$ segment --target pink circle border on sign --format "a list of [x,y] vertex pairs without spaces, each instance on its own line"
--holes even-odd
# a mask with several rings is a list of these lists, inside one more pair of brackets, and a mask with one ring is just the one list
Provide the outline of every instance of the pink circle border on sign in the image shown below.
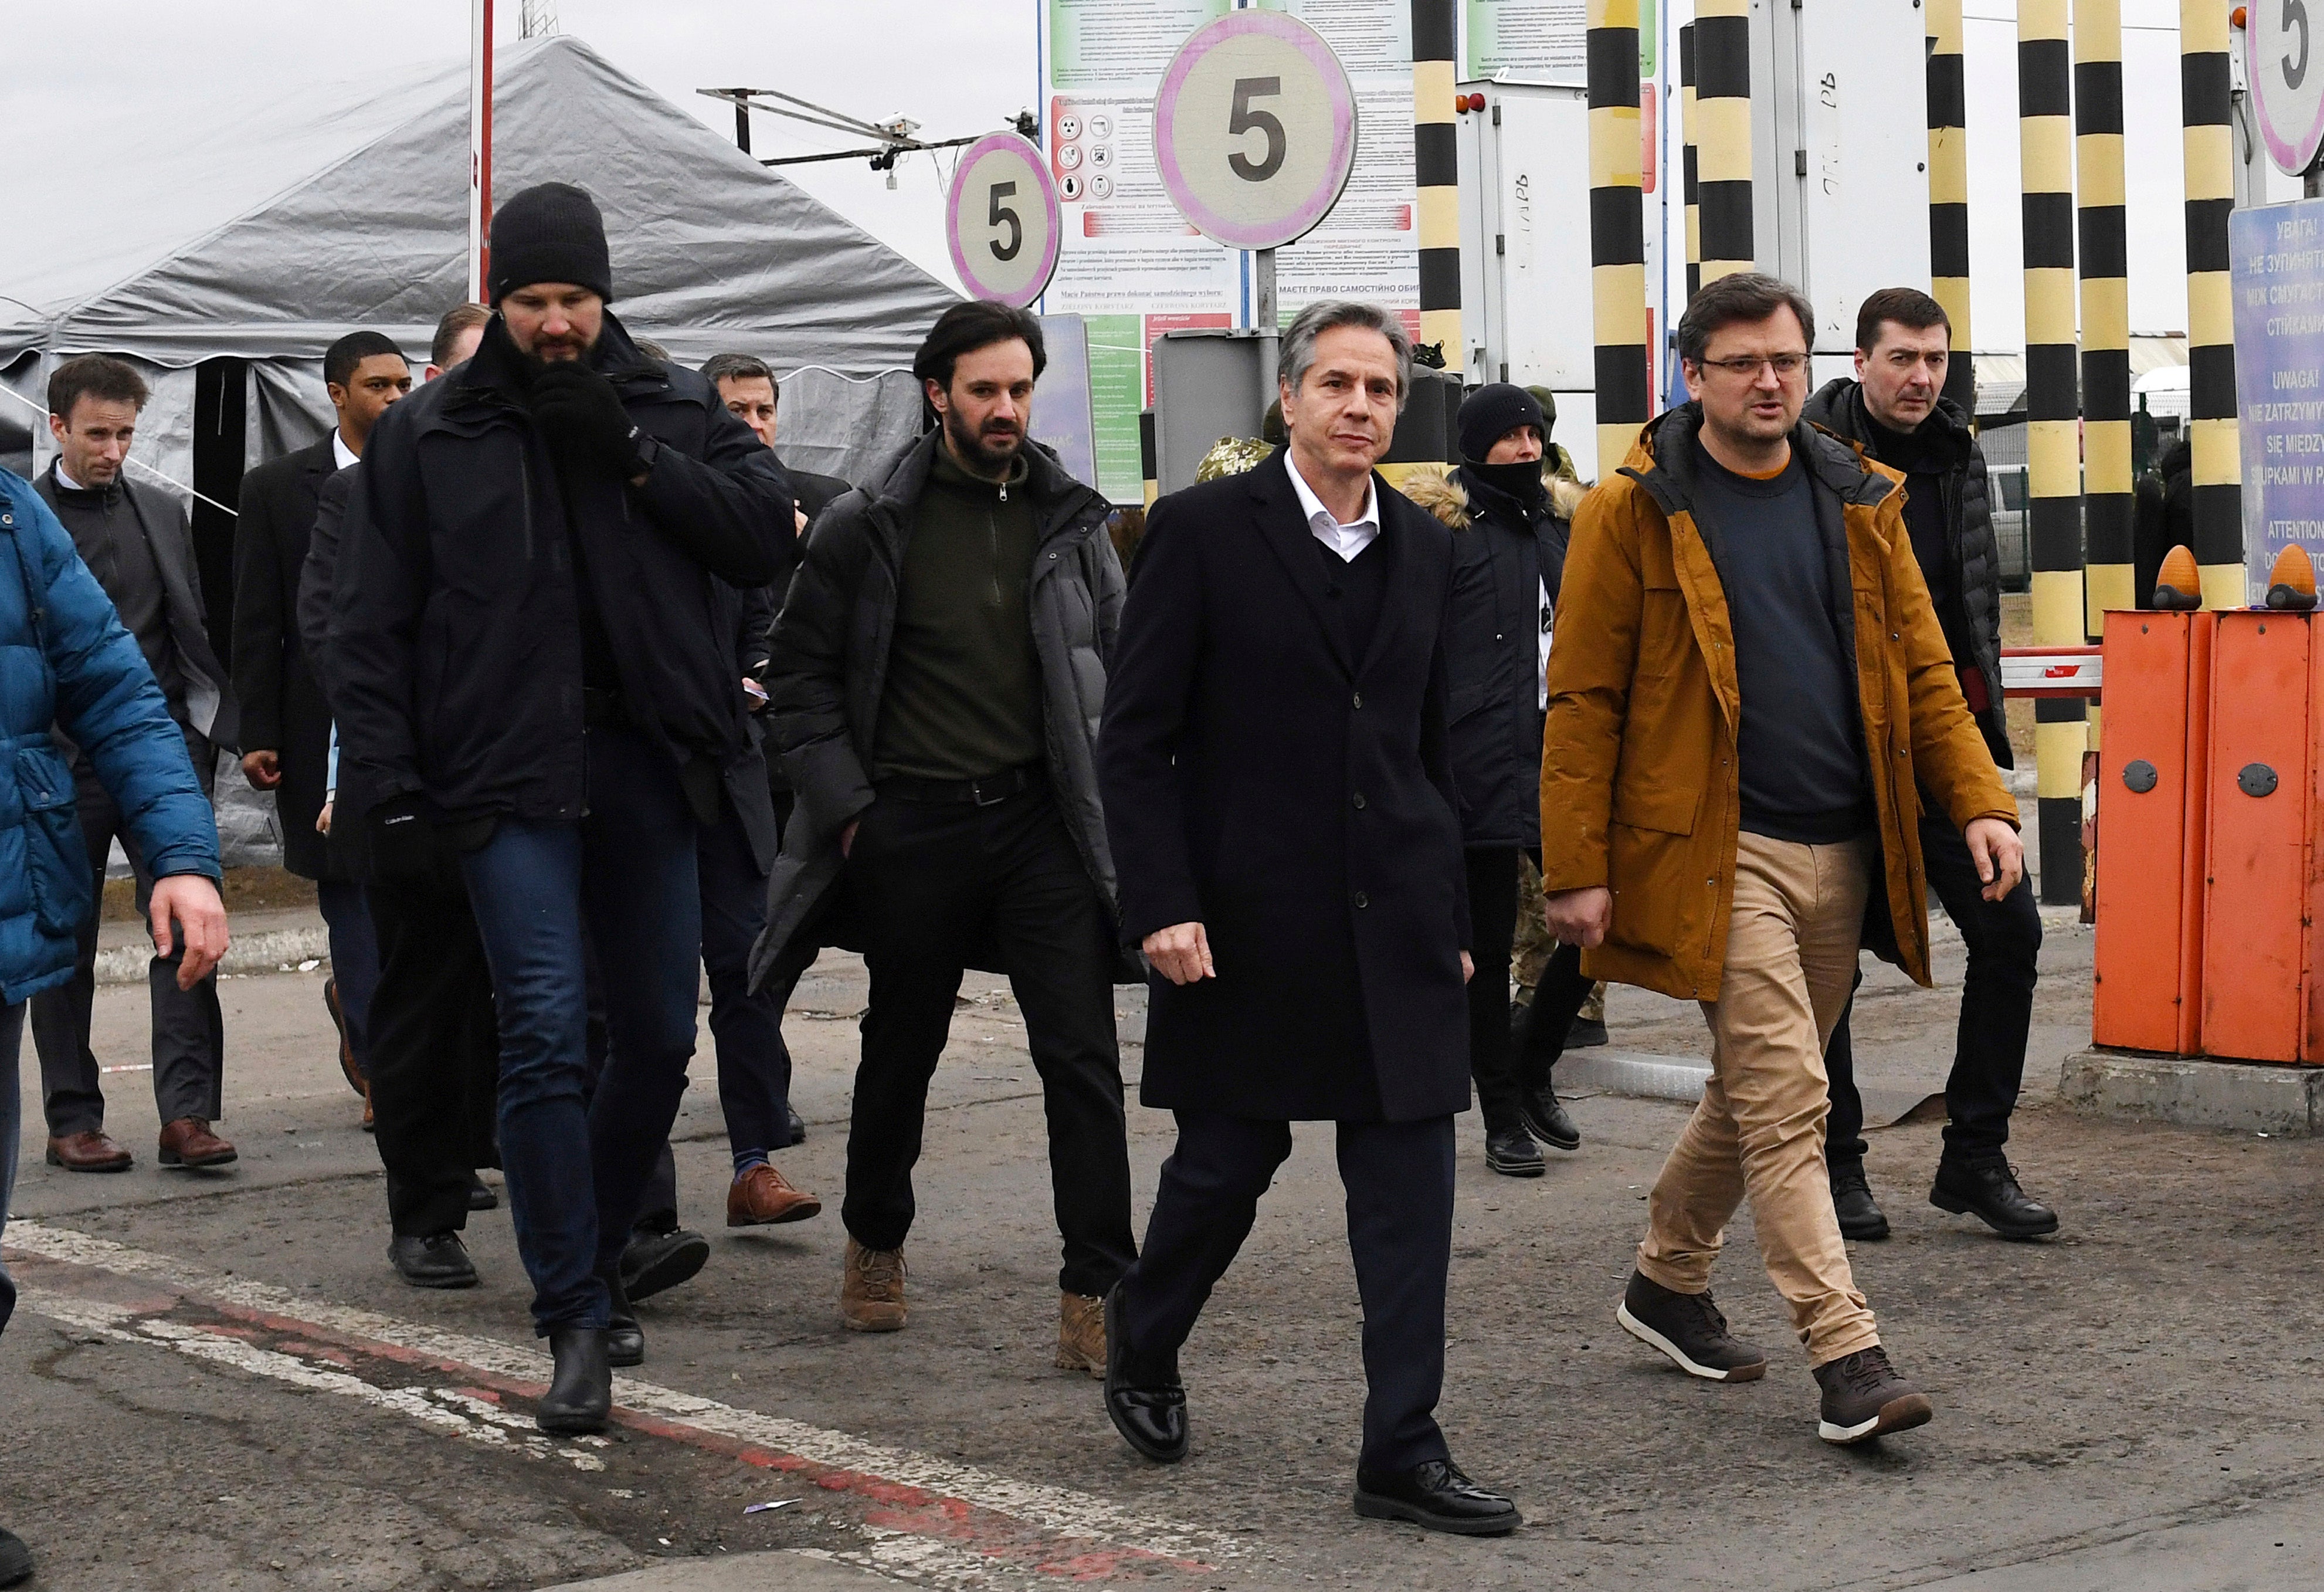
[[[2279,170],[2293,175],[2301,172],[2315,162],[2319,146],[2324,146],[2324,105],[2320,105],[2315,124],[2300,134],[2296,142],[2282,137],[2271,124],[2267,101],[2254,87],[2252,97],[2256,108],[2255,121],[2266,148]],[[2246,82],[2255,86],[2263,80],[2257,56],[2256,28],[2245,28]],[[2324,69],[2324,61],[2311,62],[2312,69]],[[2315,42],[2324,46],[2324,39]]]
[[[1194,32],[1174,57],[1156,94],[1154,142],[1161,183],[1184,218],[1214,241],[1233,248],[1259,250],[1287,245],[1320,225],[1336,205],[1352,174],[1356,136],[1356,105],[1344,70],[1327,43],[1312,28],[1286,14],[1250,9],[1223,14]],[[1312,197],[1278,228],[1265,233],[1230,222],[1194,199],[1175,154],[1172,121],[1176,97],[1194,66],[1224,40],[1251,32],[1266,33],[1292,45],[1318,67],[1333,94],[1334,124],[1332,164],[1338,175],[1329,190]]]
[[[973,296],[992,299],[1018,309],[1029,307],[1046,290],[1059,263],[1063,232],[1062,209],[1055,181],[1040,148],[1016,133],[991,133],[970,145],[963,153],[946,197],[947,245],[958,281]],[[960,189],[982,157],[1002,148],[1022,152],[1038,177],[1047,226],[1047,246],[1032,290],[1019,296],[996,294],[986,289],[970,265],[958,230]]]

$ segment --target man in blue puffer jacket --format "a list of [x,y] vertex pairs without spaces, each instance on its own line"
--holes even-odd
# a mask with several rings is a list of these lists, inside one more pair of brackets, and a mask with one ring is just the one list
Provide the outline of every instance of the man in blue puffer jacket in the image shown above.
[[[0,1232],[5,1229],[19,1137],[18,1055],[27,997],[69,981],[75,967],[77,930],[91,908],[95,884],[79,832],[72,773],[50,736],[53,725],[88,755],[155,876],[149,917],[161,955],[182,940],[180,987],[189,988],[214,969],[228,941],[215,820],[152,670],[56,516],[23,478],[0,468]],[[0,1587],[29,1578],[32,1560],[22,1541],[0,1528]],[[4,1329],[15,1300],[14,1286],[0,1268],[0,1328]]]

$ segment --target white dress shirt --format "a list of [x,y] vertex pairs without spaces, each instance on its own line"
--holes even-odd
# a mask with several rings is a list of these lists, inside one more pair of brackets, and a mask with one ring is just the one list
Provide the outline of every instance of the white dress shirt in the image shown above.
[[331,434],[336,468],[343,469],[357,462],[359,457],[347,445],[339,429],[334,425]]
[[1313,534],[1344,560],[1351,561],[1379,535],[1379,524],[1376,489],[1368,477],[1363,506],[1355,521],[1342,523],[1323,504],[1305,480],[1296,463],[1286,455],[1286,467]]

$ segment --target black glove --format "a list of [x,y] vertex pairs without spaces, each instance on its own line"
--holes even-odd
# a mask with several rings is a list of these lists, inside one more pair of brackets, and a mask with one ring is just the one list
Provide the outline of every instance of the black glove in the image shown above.
[[424,812],[421,796],[407,792],[377,804],[366,815],[371,868],[375,882],[386,885],[410,885],[434,878],[438,851],[434,826]]
[[602,470],[625,480],[641,475],[646,467],[640,450],[644,433],[631,419],[611,383],[598,371],[579,359],[550,363],[535,376],[527,397],[530,411],[553,452],[566,464]]

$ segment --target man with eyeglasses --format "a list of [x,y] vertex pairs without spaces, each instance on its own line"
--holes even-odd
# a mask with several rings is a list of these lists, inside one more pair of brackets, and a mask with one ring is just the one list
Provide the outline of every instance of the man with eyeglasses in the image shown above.
[[1688,308],[1676,338],[1691,402],[1656,420],[1577,514],[1565,569],[1560,642],[1550,656],[1543,773],[1542,870],[1550,931],[1584,948],[1583,973],[1701,1002],[1713,1037],[1712,1074],[1649,1197],[1649,1226],[1617,1315],[1621,1327],[1693,1375],[1727,1383],[1762,1377],[1767,1356],[1730,1336],[1708,1289],[1727,1225],[1748,1195],[1765,1265],[1785,1300],[1821,1392],[1819,1436],[1846,1445],[1926,1422],[1932,1402],[1892,1366],[1849,1263],[1822,1159],[1828,1097],[1822,1049],[1846,1006],[1868,903],[1891,933],[1901,967],[1926,985],[1930,958],[1919,813],[1923,791],[1960,829],[1988,901],[2007,896],[2023,874],[2015,810],[1970,714],[1907,535],[1898,476],[1801,419],[1814,312],[1796,289],[1749,273],[1706,285]]
[[[1949,364],[1950,326],[1942,306],[1916,289],[1896,286],[1868,294],[1858,310],[1855,379],[1835,378],[1810,398],[1804,415],[1904,476],[1904,521],[1965,697],[1998,767],[2013,767],[2000,682],[2000,576],[1986,465],[1965,412],[1941,396]],[[2004,1152],[2023,1076],[2042,938],[2040,915],[2031,890],[1988,901],[1962,837],[1923,798],[1919,838],[1930,884],[1962,936],[1967,952],[1955,1058],[1944,1095],[1949,1116],[1931,1201],[1943,1210],[1975,1215],[2005,1237],[2025,1239],[2057,1232],[2056,1213],[2024,1194]],[[1841,1231],[1850,1239],[1884,1240],[1891,1229],[1864,1175],[1863,1105],[1854,1079],[1849,1017],[1845,1011],[1825,1052],[1832,1106],[1827,1138],[1827,1164]]]

